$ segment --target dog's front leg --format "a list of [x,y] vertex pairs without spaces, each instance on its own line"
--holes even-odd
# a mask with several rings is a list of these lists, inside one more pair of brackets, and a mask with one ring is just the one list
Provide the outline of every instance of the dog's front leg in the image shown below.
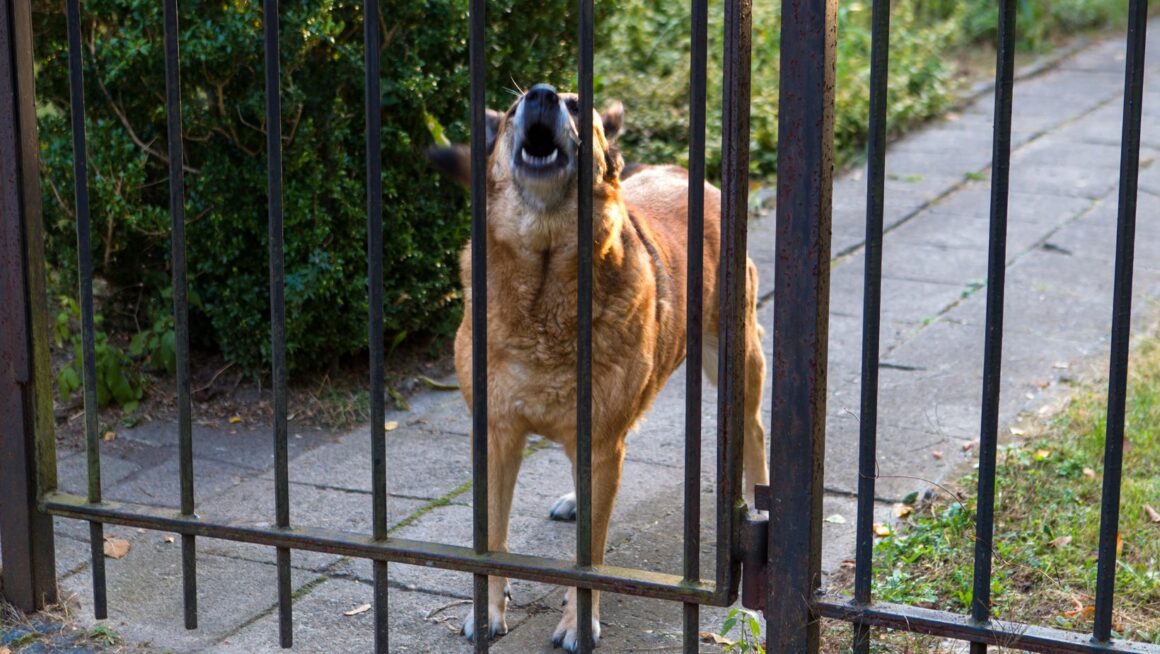
[[[625,453],[625,432],[619,438],[611,439],[602,448],[600,441],[594,439],[592,458],[592,560],[594,565],[603,564],[610,519],[621,476]],[[553,634],[552,641],[554,646],[561,646],[568,652],[573,653],[579,651],[576,592],[576,588],[569,588],[566,594],[563,616]],[[592,632],[594,643],[600,640],[600,592],[592,591]],[[569,448],[568,455],[574,459],[573,451]]]
[[[507,551],[508,526],[515,485],[522,459],[527,434],[501,426],[493,425],[489,428],[488,449],[488,547],[491,552]],[[510,588],[506,577],[490,576],[488,590],[488,624],[486,637],[491,638],[508,632],[505,614],[510,595]],[[474,623],[474,610],[465,617],[462,632],[469,640],[474,640],[478,633]]]

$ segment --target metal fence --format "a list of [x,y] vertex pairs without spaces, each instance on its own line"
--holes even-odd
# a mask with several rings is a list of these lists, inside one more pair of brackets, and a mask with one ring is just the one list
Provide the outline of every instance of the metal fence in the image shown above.
[[[0,307],[0,521],[5,598],[33,610],[55,600],[52,516],[90,523],[94,613],[107,616],[102,525],[117,524],[182,534],[185,628],[197,627],[196,540],[199,535],[276,547],[281,645],[293,645],[290,563],[293,550],[330,552],[374,561],[375,651],[388,652],[388,564],[401,562],[473,573],[476,625],[487,624],[488,574],[578,586],[579,650],[591,650],[591,590],[639,595],[684,603],[684,651],[698,652],[699,605],[727,606],[737,599],[745,560],[744,601],[765,610],[769,652],[818,652],[821,617],[852,622],[854,652],[869,652],[871,627],[921,632],[971,642],[972,654],[993,645],[1043,652],[1160,652],[1160,647],[1110,640],[1127,363],[1136,185],[1139,157],[1146,0],[1132,0],[1129,25],[1108,428],[1095,629],[1093,636],[990,619],[990,578],[1016,1],[1001,0],[999,35],[974,603],[971,616],[872,602],[871,571],[881,266],[889,0],[874,0],[873,28],[857,560],[854,598],[820,592],[820,571],[828,316],[836,0],[783,0],[777,204],[771,486],[757,489],[757,507],[768,511],[768,520],[752,516],[739,501],[744,367],[743,357],[750,92],[751,2],[725,2],[721,347],[717,442],[716,566],[706,579],[700,569],[701,377],[696,365],[687,367],[684,562],[681,576],[591,563],[592,253],[591,193],[580,193],[577,373],[577,555],[574,561],[488,550],[487,510],[486,268],[485,247],[485,1],[470,0],[473,391],[473,548],[388,537],[384,400],[382,171],[379,157],[367,157],[366,176],[373,520],[370,535],[295,526],[290,519],[288,472],[278,28],[279,0],[263,0],[268,134],[269,251],[276,502],[273,528],[234,526],[195,512],[187,312],[177,0],[163,0],[173,285],[181,488],[180,510],[102,501],[93,360],[94,337],[79,0],[67,0],[85,391],[88,492],[82,497],[57,491],[53,431],[29,0],[0,0]],[[690,117],[688,359],[700,360],[708,2],[692,1]],[[366,135],[368,153],[380,152],[379,0],[364,4]],[[578,29],[581,135],[592,134],[593,1],[581,0]],[[591,189],[591,142],[581,139],[579,188]],[[487,638],[476,638],[475,651],[488,651]]]

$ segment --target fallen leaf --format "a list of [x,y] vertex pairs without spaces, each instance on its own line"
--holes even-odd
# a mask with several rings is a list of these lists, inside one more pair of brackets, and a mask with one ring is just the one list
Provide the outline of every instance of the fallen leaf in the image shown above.
[[384,426],[385,431],[393,431],[399,427],[399,423],[396,421],[386,421]]
[[700,631],[701,642],[720,645],[727,647],[732,647],[736,642],[725,637],[715,633],[707,631]]
[[1056,538],[1048,543],[1048,547],[1059,548],[1070,544],[1073,540],[1071,536],[1062,536]]
[[881,537],[885,537],[890,535],[891,533],[890,527],[888,525],[881,523],[874,523],[873,528],[875,535]]
[[843,559],[840,565],[842,569],[852,569],[856,567],[856,560],[852,559]]
[[126,540],[112,537],[105,537],[103,545],[103,550],[106,557],[119,560],[125,557],[131,548],[130,542]]
[[1096,474],[1094,470],[1090,468],[1084,468],[1083,473],[1084,477],[1089,480],[1096,480]]
[[1144,510],[1148,517],[1151,522],[1156,524],[1160,524],[1160,513],[1156,509],[1149,505],[1145,505]]
[[1019,427],[1012,426],[1010,429],[1010,434],[1017,436],[1022,436],[1027,434],[1027,430]]
[[231,424],[237,424],[242,422],[242,419],[240,415],[234,415],[229,418],[228,422]]
[[975,445],[975,441],[964,441],[961,446],[962,452],[967,452],[973,449]]
[[1070,365],[1067,361],[1058,361],[1053,364],[1053,368],[1058,369],[1062,369],[1064,370],[1069,369]]
[[113,431],[108,431],[103,434],[102,439],[103,441],[108,442],[115,440],[117,434]]
[[1119,532],[1117,532],[1116,539],[1116,555],[1118,559],[1121,556],[1123,547],[1123,541],[1122,537]]
[[352,616],[367,612],[371,609],[371,604],[367,603],[359,605],[352,609],[344,612],[344,616]]
[[1036,384],[1038,388],[1043,389],[1047,388],[1051,385],[1051,381],[1049,380],[1044,380],[1046,381],[1037,382]]
[[943,452],[939,450],[934,450],[931,452],[931,456],[936,460],[941,460],[943,457]]
[[1040,449],[1035,452],[1033,459],[1036,461],[1043,461],[1051,457],[1053,451],[1049,449]]
[[175,542],[175,537],[171,535],[169,535],[164,537],[163,541],[168,544],[171,544]]
[[825,522],[837,524],[845,524],[847,521],[842,515],[838,514],[834,514],[825,518]]
[[899,518],[905,518],[913,513],[913,507],[903,503],[898,503],[893,506],[894,515]]

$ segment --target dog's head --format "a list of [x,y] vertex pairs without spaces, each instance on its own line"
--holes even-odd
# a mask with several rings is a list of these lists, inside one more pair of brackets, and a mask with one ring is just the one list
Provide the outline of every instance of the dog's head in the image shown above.
[[[519,97],[504,114],[489,109],[486,120],[488,160],[487,176],[489,192],[511,186],[521,201],[534,211],[552,210],[575,195],[579,148],[579,99],[576,94],[560,94],[550,85],[538,84]],[[594,178],[597,184],[616,184],[623,162],[615,143],[623,121],[623,107],[615,102],[602,115],[594,112],[592,141]],[[465,145],[430,149],[428,156],[436,168],[465,185],[469,185],[471,176],[470,151]]]

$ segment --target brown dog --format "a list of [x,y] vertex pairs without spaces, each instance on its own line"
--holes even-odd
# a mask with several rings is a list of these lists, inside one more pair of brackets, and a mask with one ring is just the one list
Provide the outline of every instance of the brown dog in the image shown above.
[[[489,549],[505,552],[513,493],[527,435],[535,433],[561,444],[575,467],[576,439],[577,211],[578,99],[541,83],[522,95],[505,114],[488,113],[487,228],[488,291]],[[610,515],[619,485],[628,431],[643,415],[686,353],[687,171],[675,166],[640,167],[622,176],[623,161],[614,144],[624,116],[619,103],[593,119],[593,305],[592,552],[595,565],[603,562]],[[750,504],[754,485],[768,482],[760,408],[765,369],[756,314],[757,273],[751,260],[748,264],[744,468]],[[720,192],[705,185],[703,368],[715,384],[717,375]],[[466,309],[455,343],[455,361],[461,388],[470,408],[472,395],[470,247],[460,257]],[[432,162],[454,179],[470,183],[469,150],[460,146],[430,151]],[[488,637],[506,632],[506,578],[490,578]],[[574,589],[568,590],[564,615],[551,640],[571,652],[578,650]],[[551,506],[550,516],[557,519],[575,518],[575,495],[570,492]],[[593,593],[593,635],[599,639],[599,594]],[[479,635],[469,612],[462,631],[469,639]]]

